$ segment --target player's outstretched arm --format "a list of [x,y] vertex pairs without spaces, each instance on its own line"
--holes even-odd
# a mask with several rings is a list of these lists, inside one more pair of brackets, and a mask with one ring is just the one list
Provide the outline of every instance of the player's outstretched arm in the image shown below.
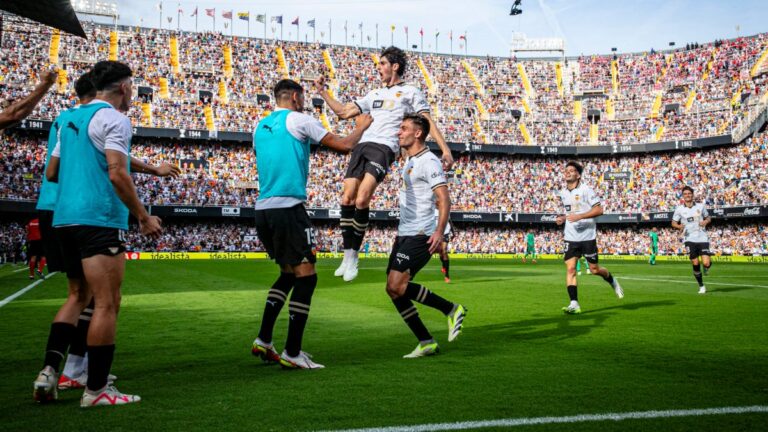
[[179,176],[182,170],[177,166],[165,162],[157,166],[150,165],[132,156],[130,166],[132,172],[151,174],[160,177],[170,177],[175,178]]
[[106,149],[105,153],[109,178],[117,195],[139,222],[140,230],[143,235],[155,238],[159,236],[162,232],[161,221],[158,217],[149,215],[149,214],[139,199],[132,179],[127,169],[127,160],[128,156],[118,151]]
[[331,133],[327,133],[320,143],[332,149],[342,153],[349,153],[360,140],[364,132],[373,123],[373,118],[368,114],[360,114],[355,119],[355,127],[349,135],[345,137],[340,137],[337,135]]
[[325,77],[322,75],[314,81],[315,87],[321,97],[335,114],[341,119],[349,119],[361,113],[360,109],[356,104],[352,103],[343,104],[335,99],[330,95],[325,87]]
[[427,119],[429,123],[430,127],[430,134],[435,140],[442,152],[442,159],[445,169],[450,169],[454,162],[450,149],[445,141],[444,137],[429,113],[427,112],[422,112],[421,115]]
[[432,254],[436,253],[443,240],[443,235],[446,226],[449,222],[450,208],[450,197],[447,186],[443,185],[435,188],[433,192],[437,200],[437,207],[439,212],[437,228],[427,241],[429,246],[429,253]]
[[32,92],[23,99],[11,105],[0,113],[0,130],[4,129],[22,120],[32,113],[35,107],[45,95],[49,89],[55,82],[58,75],[58,69],[47,70],[41,74],[41,80]]

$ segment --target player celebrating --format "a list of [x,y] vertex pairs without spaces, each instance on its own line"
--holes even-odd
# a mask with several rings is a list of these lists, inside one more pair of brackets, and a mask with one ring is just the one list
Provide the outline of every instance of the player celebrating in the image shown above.
[[649,235],[651,242],[651,246],[650,251],[651,251],[649,263],[651,265],[656,265],[656,257],[658,253],[658,235],[657,228],[653,227]]
[[[399,143],[408,156],[402,171],[403,182],[400,193],[400,219],[397,235],[389,259],[386,290],[401,316],[420,342],[417,347],[404,358],[415,358],[436,354],[439,350],[438,345],[419,317],[418,312],[412,301],[437,309],[448,317],[449,334],[448,341],[453,341],[461,332],[466,311],[462,305],[453,303],[433,293],[423,286],[412,282],[418,271],[429,262],[432,255],[439,249],[450,212],[450,199],[445,176],[440,161],[424,144],[429,131],[429,121],[421,116],[412,114],[405,116],[400,128]],[[438,203],[439,219],[434,218],[436,199]]]
[[565,230],[564,237],[566,244],[564,259],[567,271],[566,278],[570,304],[562,309],[566,314],[578,314],[582,312],[578,302],[576,261],[582,256],[587,260],[591,274],[598,275],[611,285],[616,295],[619,299],[623,298],[623,291],[619,283],[608,270],[598,265],[598,253],[596,239],[596,225],[595,218],[603,214],[601,203],[592,188],[581,182],[583,167],[577,162],[571,161],[566,164],[565,171],[566,187],[559,192],[566,214],[558,216],[555,222],[559,225],[565,224]]
[[415,113],[422,116],[428,121],[432,135],[442,152],[442,159],[447,166],[452,165],[453,161],[449,148],[430,115],[430,108],[422,92],[414,86],[405,84],[402,80],[405,74],[407,62],[405,52],[395,47],[390,47],[382,51],[377,69],[385,86],[370,92],[364,97],[345,105],[333,99],[325,88],[325,78],[321,76],[315,83],[317,90],[328,105],[341,119],[349,119],[361,113],[370,113],[374,120],[373,126],[364,134],[359,145],[353,151],[345,176],[342,193],[340,223],[342,230],[344,258],[334,275],[343,277],[344,281],[350,281],[357,277],[359,252],[369,221],[369,208],[371,199],[377,187],[384,179],[398,152],[398,130],[404,115]]
[[686,186],[682,189],[683,204],[677,206],[673,215],[672,226],[684,232],[684,243],[688,251],[693,268],[693,273],[699,287],[698,294],[706,294],[706,288],[703,281],[699,256],[706,272],[711,266],[708,234],[705,231],[706,226],[712,221],[707,210],[702,203],[696,204],[693,202],[694,194],[692,187]]
[[[274,91],[277,109],[258,123],[254,132],[254,148],[256,156],[260,192],[256,205],[256,227],[258,236],[270,256],[280,266],[281,274],[269,291],[258,336],[253,342],[252,353],[265,361],[278,362],[287,368],[314,369],[325,367],[313,361],[309,355],[301,350],[302,340],[317,279],[315,268],[316,257],[312,225],[304,207],[307,197],[306,187],[309,173],[310,142],[320,143],[340,152],[349,152],[357,144],[373,120],[369,115],[358,116],[355,129],[349,136],[342,138],[327,132],[319,121],[304,113],[304,92],[300,84],[286,78],[276,84]],[[289,306],[290,318],[286,345],[282,355],[278,355],[272,343],[272,334],[275,321],[292,290]]]
[[[162,231],[159,218],[149,215],[138,197],[129,171],[132,130],[129,118],[124,114],[130,109],[132,92],[132,71],[127,65],[113,61],[101,61],[94,66],[91,78],[98,93],[92,102],[71,112],[59,129],[60,163],[54,170],[49,163],[46,173],[49,180],[58,179],[59,188],[52,226],[57,228],[60,241],[67,249],[63,251],[68,275],[72,269],[80,268],[90,293],[94,300],[94,310],[87,338],[87,350],[89,358],[87,385],[80,403],[82,407],[105,405],[122,405],[140,401],[139,396],[122,394],[107,381],[114,355],[117,314],[120,304],[120,291],[125,265],[123,231],[128,228],[129,211],[137,218],[142,235],[158,237]],[[75,326],[70,322],[51,329],[48,354],[56,355],[59,360],[72,338]],[[56,373],[47,365],[35,382],[36,397],[44,399],[55,393]]]
[[526,236],[526,251],[522,261],[526,264],[526,260],[529,255],[532,257],[532,263],[536,263],[535,239],[534,232],[529,232]]

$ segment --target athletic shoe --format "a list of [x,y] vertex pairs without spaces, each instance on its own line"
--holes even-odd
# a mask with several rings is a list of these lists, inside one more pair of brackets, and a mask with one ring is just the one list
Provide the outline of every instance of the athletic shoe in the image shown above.
[[616,296],[620,299],[624,298],[624,293],[622,288],[619,283],[617,278],[614,277],[613,281],[612,286],[614,289]]
[[349,263],[345,269],[343,276],[343,280],[346,282],[350,282],[356,278],[358,274],[358,267],[359,259],[356,255],[354,258],[351,258]]
[[444,275],[446,272],[446,271],[444,267],[441,267],[441,271]]
[[526,263],[526,258],[522,258],[522,263]]
[[445,283],[450,283],[451,281],[449,277],[445,277],[444,279]]
[[466,315],[467,311],[462,305],[457,305],[455,309],[452,314],[448,318],[448,324],[449,330],[448,341],[451,342],[457,338],[462,331],[463,321]]
[[345,252],[345,256],[342,261],[339,267],[335,270],[334,275],[334,276],[341,277],[345,274],[347,266],[348,266],[348,261]]
[[276,351],[273,346],[273,344],[267,344],[262,341],[258,338],[256,338],[253,343],[252,348],[252,354],[257,357],[261,358],[265,363],[280,363],[280,355]]
[[44,280],[45,279],[45,275],[39,270],[36,270],[36,273],[39,278]]
[[423,345],[420,342],[417,346],[412,352],[408,354],[403,356],[403,358],[416,358],[430,356],[439,353],[439,348],[438,343],[434,342]]
[[589,268],[586,269],[586,274],[591,274],[591,270],[590,272]]
[[701,286],[699,289],[698,294],[706,294],[706,288],[705,286]]
[[116,389],[113,385],[107,385],[103,390],[95,394],[92,394],[86,390],[81,398],[80,405],[82,408],[86,408],[98,406],[104,406],[121,405],[139,402],[141,400],[140,396],[123,394]]
[[85,372],[76,377],[71,378],[63,374],[59,377],[58,384],[58,390],[81,389],[85,388],[87,383],[87,373]]
[[35,276],[34,278],[34,275],[29,275],[29,279],[32,280],[34,280]]
[[42,370],[41,370],[33,383],[33,397],[36,402],[41,403],[49,402],[57,399],[57,374],[51,366],[47,366]]
[[536,264],[537,262],[536,258],[535,260],[534,258],[532,261],[533,264]]
[[294,357],[289,356],[287,352],[285,350],[280,356],[279,361],[283,368],[288,369],[321,369],[325,367],[324,365],[314,362],[311,355],[305,352],[301,351],[298,356]]
[[576,273],[578,274],[576,275],[581,276],[582,274],[582,272],[580,271]]
[[581,314],[582,312],[580,308],[580,306],[576,306],[568,305],[570,306],[563,307],[562,310],[565,314]]

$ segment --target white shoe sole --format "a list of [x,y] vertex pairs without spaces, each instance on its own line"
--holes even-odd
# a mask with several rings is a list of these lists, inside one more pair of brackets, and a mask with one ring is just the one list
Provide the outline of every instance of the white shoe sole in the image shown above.
[[358,272],[359,272],[357,267],[353,268],[355,269],[349,269],[343,273],[343,279],[345,282],[349,282],[353,280],[358,276]]

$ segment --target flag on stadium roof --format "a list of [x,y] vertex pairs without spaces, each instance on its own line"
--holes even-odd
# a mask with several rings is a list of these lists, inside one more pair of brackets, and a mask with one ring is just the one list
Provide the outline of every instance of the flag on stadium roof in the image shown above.
[[238,12],[237,15],[239,19],[249,21],[250,16],[249,13],[250,12]]
[[183,14],[183,10],[180,6],[180,4],[178,8],[178,13],[181,14]]
[[311,20],[307,21],[307,25],[312,28],[315,28],[315,20],[314,18]]
[[282,15],[278,16],[275,16],[271,17],[271,21],[280,24],[282,24]]
[[160,3],[158,3],[157,8],[160,12],[161,11],[163,10],[163,6],[161,1]]
[[391,25],[390,27],[392,32],[394,32],[396,27],[395,25]]
[[291,25],[299,25],[299,17],[297,16],[291,23]]
[[216,18],[215,17],[215,8],[211,9],[205,9],[207,17],[208,16]]
[[230,19],[230,21],[233,17],[233,12],[231,9],[230,11],[226,11],[222,12],[222,17],[226,19]]
[[191,12],[190,17],[195,16],[197,16],[198,12],[198,8],[196,7],[192,13]]
[[422,37],[424,34],[423,28],[421,28],[419,32],[419,33]]
[[264,14],[258,14],[256,17],[256,21],[258,22],[265,23],[266,21],[266,15]]

